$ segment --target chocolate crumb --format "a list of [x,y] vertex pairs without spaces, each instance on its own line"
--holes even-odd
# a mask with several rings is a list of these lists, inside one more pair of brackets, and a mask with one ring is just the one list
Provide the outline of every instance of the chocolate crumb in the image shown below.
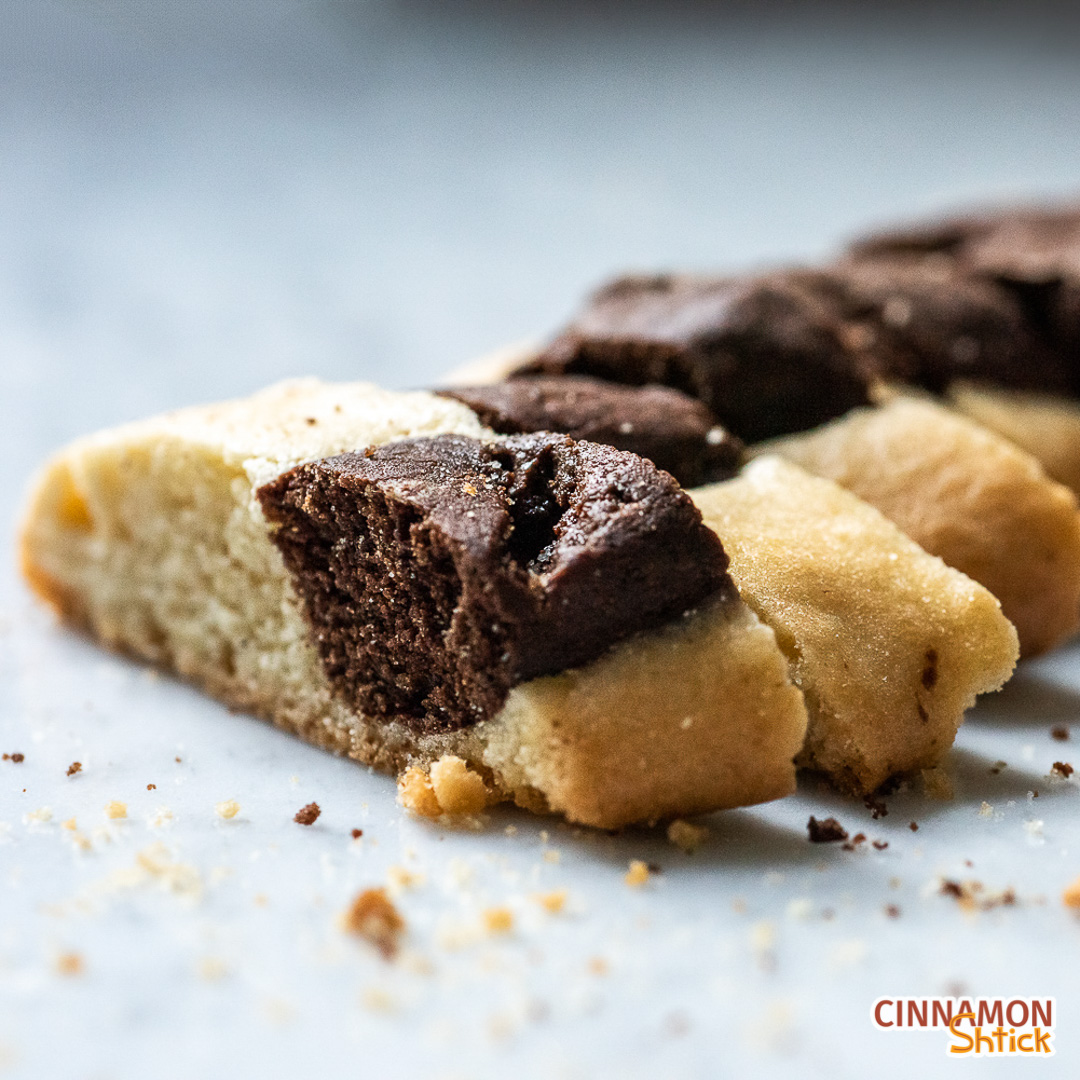
[[901,913],[899,906],[895,904],[890,904],[885,907],[885,914],[890,918],[899,918]]
[[877,850],[881,851],[886,849],[890,845],[885,841],[876,840],[872,842],[872,846]]
[[833,816],[820,821],[811,815],[807,825],[810,843],[826,843],[847,840],[849,834]]
[[914,821],[910,821],[909,826],[910,831],[914,832],[918,831],[919,827],[918,823]]
[[16,764],[21,763],[25,760],[24,754],[20,752],[14,753],[2,753],[2,760],[9,760]]
[[940,890],[941,894],[960,899],[965,895],[963,887],[957,882],[949,880],[942,881]]
[[305,826],[309,826],[315,823],[321,813],[321,809],[317,803],[312,802],[300,809],[295,815],[293,820],[297,823]]
[[1050,732],[1052,738],[1058,741],[1068,741],[1070,737],[1070,733],[1068,727],[1064,725],[1055,725]]
[[863,798],[864,805],[871,813],[872,819],[876,820],[887,815],[888,812],[886,804],[882,801],[874,798],[871,794]]
[[1052,773],[1066,779],[1073,774],[1074,769],[1068,762],[1055,761],[1052,767]]
[[363,830],[358,828],[351,829],[351,835],[353,839],[357,839],[363,836]]
[[66,775],[70,777],[75,775],[82,771],[82,764],[78,761],[73,761],[66,770]]

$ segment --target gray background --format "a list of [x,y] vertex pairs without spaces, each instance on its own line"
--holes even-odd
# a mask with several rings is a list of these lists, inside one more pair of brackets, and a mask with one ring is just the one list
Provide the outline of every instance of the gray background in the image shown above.
[[[715,822],[712,846],[692,864],[649,837],[588,837],[549,825],[563,862],[540,861],[542,824],[509,814],[483,835],[442,834],[400,818],[390,785],[95,651],[58,630],[29,600],[12,572],[11,522],[31,467],[61,441],[124,418],[249,391],[290,374],[421,386],[480,351],[554,330],[591,286],[623,268],[726,267],[817,257],[862,227],[974,200],[1080,191],[1080,36],[1067,9],[1032,3],[872,7],[868,5],[531,2],[306,3],[7,0],[0,5],[0,454],[0,750],[25,749],[26,765],[0,768],[0,1076],[413,1075],[420,1060],[431,1075],[675,1075],[908,1076],[950,1069],[940,1038],[880,1034],[866,1022],[872,998],[892,992],[1058,993],[1072,1028],[1043,1074],[1076,1075],[1077,982],[1070,970],[1076,931],[1057,899],[1076,872],[1075,784],[1048,787],[1049,723],[1080,717],[1076,650],[1029,668],[960,738],[957,802],[936,808],[911,795],[881,822],[820,791]],[[402,861],[421,869],[430,884],[405,903],[418,950],[435,973],[390,970],[339,938],[332,918],[352,894]],[[214,885],[194,910],[155,893],[107,900],[100,886],[156,837],[153,799],[177,812],[170,847]],[[963,876],[969,858],[992,887],[1017,886],[1025,904],[968,921],[935,892],[935,873]],[[807,849],[807,813],[831,812],[891,840],[889,851],[852,859]],[[452,951],[439,944],[442,919],[472,925],[487,902],[518,904],[520,930],[511,942]],[[564,923],[537,922],[526,898],[532,887],[570,887],[574,910]],[[72,813],[104,830],[92,856],[72,855],[56,822]],[[664,862],[665,875],[645,894],[630,894],[620,879],[631,856]],[[87,958],[82,980],[59,979],[52,958],[66,948]],[[312,797],[327,808],[318,828],[302,832],[288,819]],[[100,806],[109,798],[131,799],[131,822],[103,827]],[[214,819],[213,802],[232,795],[245,809],[234,830]],[[592,951],[613,964],[607,983],[585,973]],[[359,850],[342,839],[361,821],[375,842]],[[53,823],[26,825],[22,815],[47,803]],[[76,783],[62,777],[72,757],[88,765]],[[455,858],[473,866],[473,887],[458,881]],[[884,919],[886,900],[902,904],[903,920]],[[1039,828],[1026,791],[1040,786]],[[270,895],[269,913],[255,913],[253,894]],[[206,960],[229,974],[208,982]],[[996,758],[1011,768],[988,780]],[[372,986],[394,1002],[381,1011]]]

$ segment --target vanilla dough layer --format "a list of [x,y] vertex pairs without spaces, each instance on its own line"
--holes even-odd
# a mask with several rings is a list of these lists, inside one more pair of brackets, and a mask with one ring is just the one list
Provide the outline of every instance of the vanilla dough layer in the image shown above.
[[804,703],[772,631],[741,601],[710,602],[658,629],[630,638],[583,666],[515,685],[499,713],[487,721],[449,733],[420,734],[397,723],[372,723],[330,688],[297,597],[253,492],[297,464],[403,438],[447,434],[495,438],[463,404],[427,393],[392,393],[362,384],[328,385],[307,379],[274,387],[243,401],[185,410],[84,438],[57,454],[40,473],[31,494],[21,535],[22,570],[33,588],[65,618],[109,645],[173,670],[233,707],[255,713],[315,744],[393,773],[455,754],[485,778],[493,799],[506,798],[586,824],[608,827],[766,801],[794,790],[794,758],[802,746],[807,721]]
[[730,559],[729,572],[745,601],[775,631],[809,707],[810,725],[799,764],[825,773],[837,786],[857,794],[870,793],[888,779],[936,764],[950,748],[964,713],[978,694],[998,689],[1012,673],[1018,652],[1016,632],[989,591],[923,550],[874,508],[830,481],[814,477],[778,457],[762,457],[748,465],[738,478],[690,491],[707,524],[721,536]]
[[1074,493],[1049,478],[1034,457],[989,429],[932,402],[901,397],[881,407],[858,410],[810,432],[759,444],[752,453],[779,454],[810,472],[835,481],[877,508],[926,550],[985,586],[1001,601],[1003,612],[1016,625],[1023,655],[1033,656],[1057,646],[1076,631],[1080,617],[1080,513]]

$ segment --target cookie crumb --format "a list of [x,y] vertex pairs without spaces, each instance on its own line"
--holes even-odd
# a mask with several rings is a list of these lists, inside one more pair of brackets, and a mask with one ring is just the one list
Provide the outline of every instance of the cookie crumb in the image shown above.
[[56,958],[55,964],[57,972],[61,975],[67,977],[73,977],[81,975],[85,968],[84,960],[79,953],[71,951],[59,954]]
[[708,837],[709,831],[706,827],[694,825],[680,819],[671,822],[666,833],[668,841],[686,853],[691,854],[698,850]]
[[128,815],[127,803],[117,800],[112,800],[105,805],[104,809],[106,816],[110,819],[125,819]]
[[487,933],[494,935],[509,934],[513,928],[513,914],[507,907],[493,907],[486,909],[483,913],[483,925]]
[[630,861],[629,868],[624,878],[625,883],[631,887],[638,888],[644,886],[649,880],[651,874],[647,863],[642,860],[635,859]]
[[1074,773],[1074,768],[1068,763],[1060,761],[1055,761],[1052,766],[1051,774],[1067,779]]
[[1051,728],[1051,736],[1054,740],[1061,741],[1068,741],[1070,737],[1070,733],[1069,729],[1066,725],[1060,724]]
[[75,775],[82,771],[83,765],[78,761],[73,761],[68,767],[65,774],[70,777]]
[[77,831],[77,821],[75,817],[72,817],[60,823],[62,828],[69,831]]
[[353,840],[360,839],[363,835],[363,830],[359,828],[353,828],[351,831],[351,836]]
[[895,904],[888,904],[885,908],[885,913],[888,918],[894,919],[899,918],[901,914],[901,910],[899,906]]
[[24,754],[20,752],[13,753],[2,753],[2,760],[6,761],[10,760],[12,762],[17,764],[22,763],[25,759]]
[[915,821],[911,821],[908,827],[910,831],[915,832],[919,831],[919,824]]
[[870,811],[872,819],[876,820],[882,817],[887,816],[888,812],[886,804],[881,800],[875,799],[871,794],[864,797],[864,806]]
[[984,800],[981,804],[978,813],[980,817],[988,818],[993,816],[993,806]]
[[419,766],[411,766],[399,775],[397,782],[398,793],[397,800],[404,808],[421,817],[436,818],[441,815],[442,810],[433,789],[427,773]]
[[389,960],[397,953],[401,936],[405,930],[405,921],[389,898],[384,888],[377,887],[364,890],[355,899],[342,917],[341,924],[344,931],[364,939],[376,947],[385,959]]
[[424,881],[423,875],[414,873],[403,867],[394,865],[390,867],[387,872],[388,880],[391,888],[396,892],[408,890],[419,887]]
[[449,814],[476,814],[484,810],[488,803],[488,790],[481,775],[469,769],[465,761],[455,755],[445,755],[432,764],[429,774],[432,789],[442,811]]
[[886,841],[876,840],[872,842],[872,845],[876,850],[881,851],[887,849],[890,844]]
[[560,889],[536,895],[536,900],[544,910],[552,914],[558,914],[564,910],[568,894],[566,889]]
[[152,791],[157,789],[157,785],[153,783],[149,783],[145,786],[147,791]]
[[317,820],[322,812],[317,802],[312,802],[301,808],[295,815],[293,821],[301,825],[306,826],[313,825]]
[[820,821],[811,815],[807,824],[809,840],[814,843],[826,843],[847,840],[849,834],[833,816]]
[[1062,895],[1062,899],[1065,906],[1072,908],[1080,909],[1080,878],[1078,878],[1066,887]]
[[236,817],[240,810],[240,806],[238,802],[232,799],[228,799],[217,803],[215,806],[215,811],[218,816],[226,820],[230,820]]

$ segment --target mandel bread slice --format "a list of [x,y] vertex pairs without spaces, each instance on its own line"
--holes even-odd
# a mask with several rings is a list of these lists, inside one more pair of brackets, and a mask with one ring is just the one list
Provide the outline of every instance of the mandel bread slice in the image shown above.
[[22,566],[29,584],[65,618],[109,645],[171,669],[230,705],[258,714],[308,741],[392,773],[406,772],[437,802],[463,774],[483,789],[481,802],[507,798],[587,824],[608,827],[764,801],[794,790],[794,765],[806,731],[806,707],[772,631],[738,598],[722,547],[672,478],[635,455],[563,437],[496,437],[464,403],[426,393],[393,393],[362,384],[329,385],[307,380],[275,386],[247,400],[181,411],[83,438],[47,462],[31,492],[21,537]]
[[745,600],[775,632],[792,665],[795,680],[806,696],[811,721],[799,764],[824,773],[840,788],[859,795],[872,792],[886,781],[937,764],[951,746],[964,713],[978,694],[998,689],[1010,676],[1018,654],[1017,634],[988,590],[922,549],[876,509],[835,484],[776,457],[762,457],[750,463],[737,478],[691,491],[705,521],[724,539],[732,576]]

